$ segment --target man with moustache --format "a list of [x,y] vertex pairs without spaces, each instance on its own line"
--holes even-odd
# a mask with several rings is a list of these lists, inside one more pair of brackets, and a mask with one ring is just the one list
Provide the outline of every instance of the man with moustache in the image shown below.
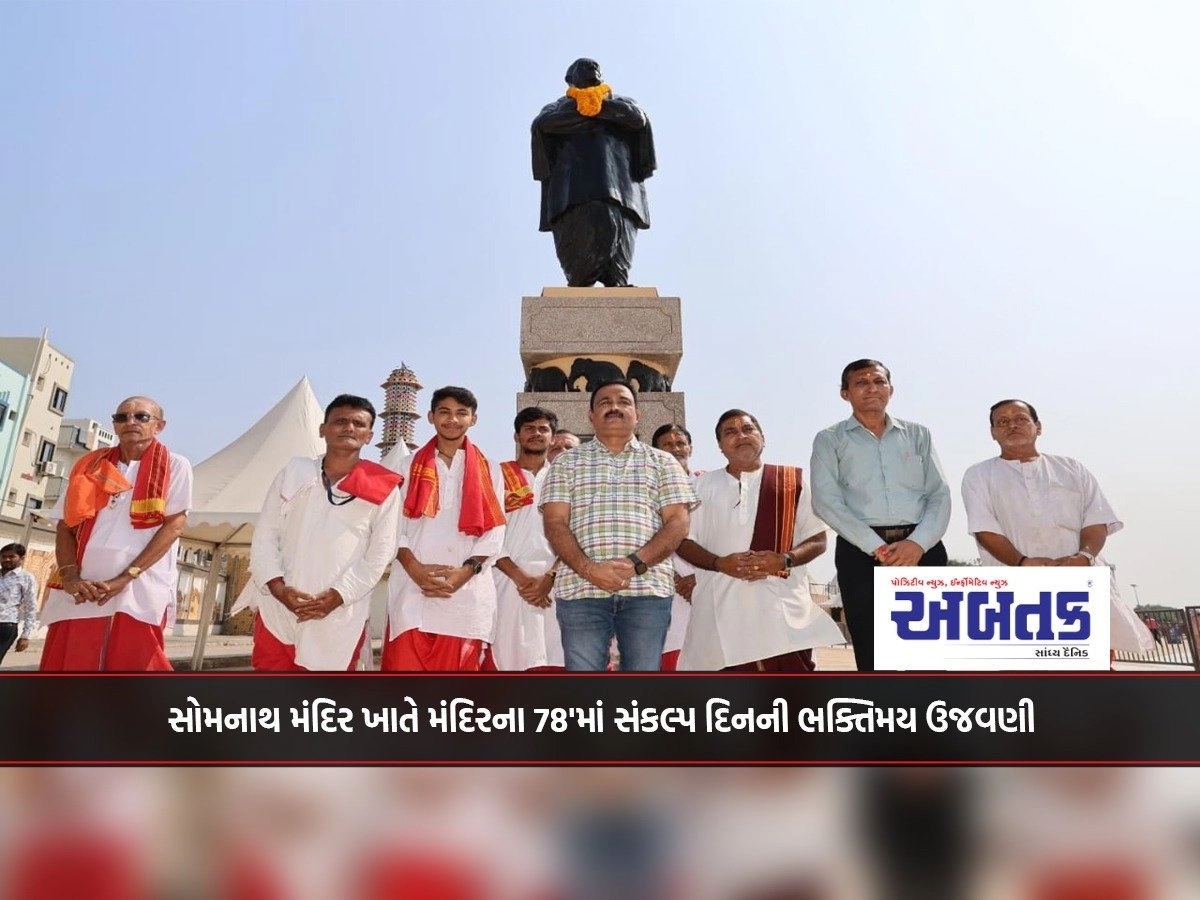
[[[1041,453],[1036,444],[1043,431],[1036,409],[1025,400],[1010,399],[997,402],[989,410],[990,433],[1000,448],[1000,456],[972,465],[965,473],[961,487],[970,532],[975,538],[983,565],[1026,566],[1090,566],[1104,563],[1097,560],[1109,536],[1124,528],[1091,473],[1074,458]],[[1113,581],[1110,593],[1110,643],[1113,648],[1134,651],[1150,650],[1154,636],[1120,600]]]
[[875,359],[859,359],[845,366],[841,380],[841,397],[851,404],[853,416],[820,432],[815,438],[810,469],[814,512],[838,533],[834,561],[858,671],[874,671],[874,568],[878,566],[945,566],[948,558],[941,540],[948,525],[951,507],[950,492],[935,453],[929,431],[917,423],[892,418],[886,411],[894,390],[887,367]]
[[1093,566],[1109,535],[1123,528],[1091,473],[1075,459],[1038,452],[1037,441],[1043,430],[1036,411],[1027,401],[1012,399],[996,402],[989,410],[990,433],[1000,448],[1000,456],[972,465],[963,476],[962,491],[970,533],[975,537],[983,566]]
[[42,621],[49,627],[39,667],[44,671],[168,671],[172,668],[164,652],[163,633],[168,607],[175,602],[177,584],[176,551],[191,502],[192,470],[186,458],[170,452],[157,438],[167,424],[161,406],[150,397],[136,396],[123,400],[111,418],[119,444],[87,453],[73,466],[65,490],[49,517],[56,520],[56,574],[42,612]]
[[622,671],[658,671],[669,622],[674,584],[669,558],[688,531],[688,511],[697,500],[685,472],[670,455],[639,442],[634,435],[638,420],[636,395],[629,381],[615,381],[597,387],[591,394],[589,416],[596,438],[553,462],[540,501],[547,540],[565,566],[556,581],[555,597],[567,671],[602,671],[607,667],[611,640],[616,635]]
[[[671,621],[665,640],[661,671],[676,671],[691,611],[692,593],[697,579],[692,566],[676,553],[672,558],[672,566],[674,571],[675,593],[672,604]],[[675,423],[667,423],[656,429],[651,440],[652,446],[674,456],[695,486],[695,478],[701,473],[690,470],[690,460],[692,453],[692,438],[687,429]]]
[[446,386],[433,392],[428,420],[435,428],[435,436],[412,456],[406,480],[398,551],[389,584],[387,640],[380,667],[385,671],[479,671],[486,644],[492,640],[496,602],[495,584],[490,574],[491,562],[502,550],[505,532],[505,517],[500,499],[505,493],[499,473],[466,435],[477,422],[477,399],[466,387]]
[[537,505],[548,470],[547,455],[558,421],[554,412],[538,407],[526,407],[514,419],[514,438],[518,447],[518,459],[501,463],[506,520],[504,547],[493,571],[496,587],[497,611],[495,637],[491,648],[493,664],[500,671],[561,671],[563,667],[562,644],[551,595],[556,575],[554,568],[555,555],[545,537],[541,515]]
[[679,662],[680,670],[792,673],[814,672],[811,648],[842,642],[841,630],[811,598],[804,566],[826,550],[825,524],[813,514],[801,469],[762,463],[765,439],[756,417],[742,410],[732,409],[722,414],[715,428],[719,448],[727,460],[725,468],[700,475],[695,485],[701,504],[691,518],[690,536],[680,545],[679,554],[698,569],[691,618]]
[[250,573],[260,591],[243,595],[257,609],[251,663],[259,671],[354,671],[367,632],[371,592],[384,573],[396,547],[402,476],[359,455],[372,441],[376,410],[368,399],[342,393],[328,405],[318,434],[326,443],[326,453],[319,458],[297,457],[278,473],[270,487],[255,526],[250,555]]

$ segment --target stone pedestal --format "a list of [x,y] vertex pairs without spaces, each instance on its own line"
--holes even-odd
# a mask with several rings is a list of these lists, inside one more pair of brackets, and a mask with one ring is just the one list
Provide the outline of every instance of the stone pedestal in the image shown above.
[[684,395],[670,389],[682,355],[682,333],[679,297],[659,297],[657,289],[640,287],[594,288],[545,288],[541,296],[522,299],[520,353],[526,379],[525,390],[517,395],[517,409],[537,404],[558,414],[560,426],[586,437],[593,433],[587,416],[591,385],[621,376],[638,384],[639,437],[648,441],[656,428],[667,423],[685,424]]

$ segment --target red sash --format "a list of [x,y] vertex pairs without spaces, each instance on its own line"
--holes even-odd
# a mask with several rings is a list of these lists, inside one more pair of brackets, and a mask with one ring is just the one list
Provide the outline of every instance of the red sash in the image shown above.
[[534,501],[533,489],[527,479],[524,471],[517,461],[507,461],[500,464],[505,487],[504,508],[506,513],[511,513],[523,507],[532,505]]
[[[462,449],[465,454],[462,504],[459,517],[459,532],[476,537],[505,522],[505,517],[491,481],[490,466],[488,459],[465,437]],[[407,518],[434,517],[439,513],[439,483],[436,463],[437,441],[436,435],[415,454],[411,463],[409,492],[404,505],[404,513]]]
[[376,505],[381,504],[394,489],[404,482],[403,476],[377,463],[367,460],[360,460],[339,485],[339,490]]
[[[131,525],[136,529],[158,528],[164,520],[170,472],[170,452],[155,438],[141,456],[136,481],[132,486],[116,466],[120,459],[120,446],[89,452],[76,463],[69,476],[64,503],[64,523],[76,529],[77,563],[82,566],[85,549],[94,526],[97,514],[107,505],[111,496],[133,488],[130,510]],[[61,578],[55,577],[48,585],[52,588],[62,588]]]
[[[802,470],[795,467],[764,464],[754,529],[749,550],[755,551],[767,551],[786,553],[790,550],[795,526],[797,507],[802,487]],[[772,574],[787,578],[788,572],[786,568]]]

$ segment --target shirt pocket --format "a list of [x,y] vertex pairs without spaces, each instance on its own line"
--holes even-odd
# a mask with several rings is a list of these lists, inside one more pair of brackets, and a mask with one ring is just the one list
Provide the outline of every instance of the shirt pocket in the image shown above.
[[900,468],[900,482],[903,487],[915,491],[923,491],[925,487],[925,464],[924,457],[919,454],[911,453],[904,456]]

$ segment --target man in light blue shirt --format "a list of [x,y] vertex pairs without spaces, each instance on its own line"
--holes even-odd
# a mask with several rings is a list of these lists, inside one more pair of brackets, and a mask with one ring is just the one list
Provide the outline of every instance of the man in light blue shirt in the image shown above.
[[851,404],[853,416],[820,432],[815,438],[810,469],[814,510],[837,534],[835,561],[845,615],[859,671],[874,671],[874,566],[943,566],[948,562],[942,539],[950,518],[950,491],[935,454],[928,429],[920,425],[890,417],[885,412],[894,390],[887,367],[875,359],[859,359],[847,365],[842,374],[840,396]]

